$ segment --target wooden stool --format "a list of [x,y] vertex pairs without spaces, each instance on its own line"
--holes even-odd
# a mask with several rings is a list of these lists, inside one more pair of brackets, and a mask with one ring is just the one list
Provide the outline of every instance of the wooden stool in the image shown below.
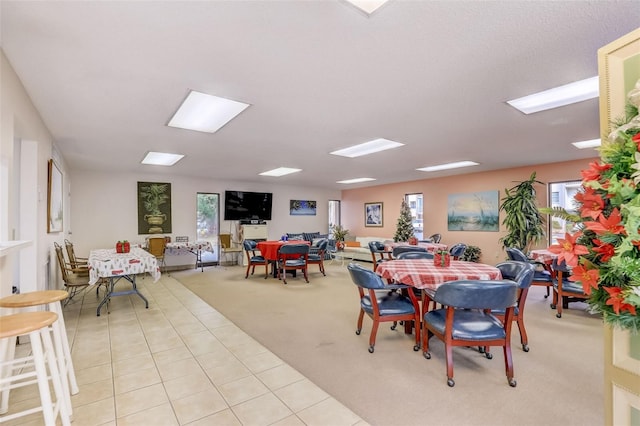
[[[39,311],[37,312],[27,312],[4,316],[0,316],[0,338],[3,345],[18,336],[27,334],[31,343],[32,355],[15,359],[3,359],[0,363],[1,370],[9,372],[0,379],[0,389],[10,389],[38,383],[41,405],[37,407],[0,417],[0,422],[6,421],[42,411],[45,425],[55,426],[58,413],[63,426],[70,426],[70,421],[54,350],[49,329],[59,318],[55,312]],[[55,405],[52,401],[49,388],[47,366],[48,368],[56,399]],[[25,363],[33,363],[35,371],[23,372]]]
[[[70,396],[79,392],[70,351],[62,309],[61,302],[69,296],[65,290],[47,290],[16,294],[0,299],[0,307],[14,310],[9,313],[16,313],[15,310],[39,306],[45,306],[49,311],[57,314],[58,320],[52,324],[53,338],[63,391],[68,413],[72,416],[72,408]],[[9,388],[2,392],[0,404],[0,413],[4,413],[8,410]],[[6,352],[7,360],[13,359],[15,351],[15,338],[8,340],[8,346]]]

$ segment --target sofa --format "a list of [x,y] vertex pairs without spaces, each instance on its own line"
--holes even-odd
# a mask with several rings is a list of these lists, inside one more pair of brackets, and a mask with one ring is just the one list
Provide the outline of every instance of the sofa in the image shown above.
[[348,237],[345,241],[345,247],[344,254],[346,258],[351,258],[354,260],[372,262],[371,252],[368,245],[372,241],[381,241],[379,242],[393,241],[393,238],[375,237]]

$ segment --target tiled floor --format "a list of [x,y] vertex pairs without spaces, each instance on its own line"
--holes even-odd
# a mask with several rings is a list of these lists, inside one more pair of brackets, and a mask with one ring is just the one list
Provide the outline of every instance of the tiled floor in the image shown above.
[[[163,275],[159,282],[152,284],[151,278],[138,279],[138,286],[149,300],[150,308],[145,310],[143,301],[135,295],[113,297],[110,306],[110,315],[103,309],[101,317],[96,316],[97,299],[94,291],[88,291],[83,300],[73,301],[65,310],[65,319],[80,392],[72,397],[73,425],[332,425],[367,425],[359,417],[250,337],[210,306],[169,276]],[[35,385],[11,392],[10,411],[37,404],[37,389]],[[41,415],[35,414],[6,424],[10,425],[42,425]],[[28,350],[28,344],[20,347],[21,351]]]

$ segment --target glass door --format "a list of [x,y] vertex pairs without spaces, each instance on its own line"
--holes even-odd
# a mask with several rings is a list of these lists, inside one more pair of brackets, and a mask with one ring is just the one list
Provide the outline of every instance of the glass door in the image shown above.
[[197,192],[197,199],[196,226],[196,239],[209,241],[214,248],[214,253],[206,252],[202,253],[202,263],[219,262],[219,198],[219,194],[215,193],[203,193]]
[[406,194],[405,199],[410,208],[412,217],[412,222],[414,229],[414,234],[417,239],[420,240],[424,239],[423,207],[423,193],[414,193],[412,194]]

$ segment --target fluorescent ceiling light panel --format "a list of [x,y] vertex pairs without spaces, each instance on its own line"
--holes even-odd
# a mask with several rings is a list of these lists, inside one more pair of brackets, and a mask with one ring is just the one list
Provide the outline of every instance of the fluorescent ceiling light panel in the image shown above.
[[269,171],[259,173],[259,175],[267,176],[271,176],[278,177],[293,173],[300,172],[302,169],[284,167],[280,167]]
[[358,183],[372,181],[377,180],[373,178],[353,178],[355,179],[350,179],[346,180],[338,181],[335,183],[345,184]]
[[234,118],[250,105],[248,104],[206,94],[194,91],[191,91],[169,122],[167,126],[190,130],[194,130],[203,132],[214,133]]
[[167,153],[157,152],[148,152],[144,159],[142,160],[141,164],[157,165],[168,166],[172,166],[184,157],[184,155]]
[[506,102],[510,105],[524,113],[529,114],[545,110],[551,109],[599,97],[599,83],[598,76],[578,81],[534,94]]
[[601,146],[601,139],[592,139],[594,140],[590,140],[575,142],[572,143],[576,148],[583,149],[593,148]]
[[330,154],[348,157],[351,158],[357,157],[374,153],[403,146],[405,144],[385,139],[381,138],[332,152]]
[[347,0],[347,1],[366,13],[371,14],[387,2],[389,0]]
[[450,169],[466,167],[478,165],[480,164],[472,161],[459,161],[461,162],[456,162],[444,164],[433,166],[425,167],[416,169],[416,170],[430,172],[443,170]]

